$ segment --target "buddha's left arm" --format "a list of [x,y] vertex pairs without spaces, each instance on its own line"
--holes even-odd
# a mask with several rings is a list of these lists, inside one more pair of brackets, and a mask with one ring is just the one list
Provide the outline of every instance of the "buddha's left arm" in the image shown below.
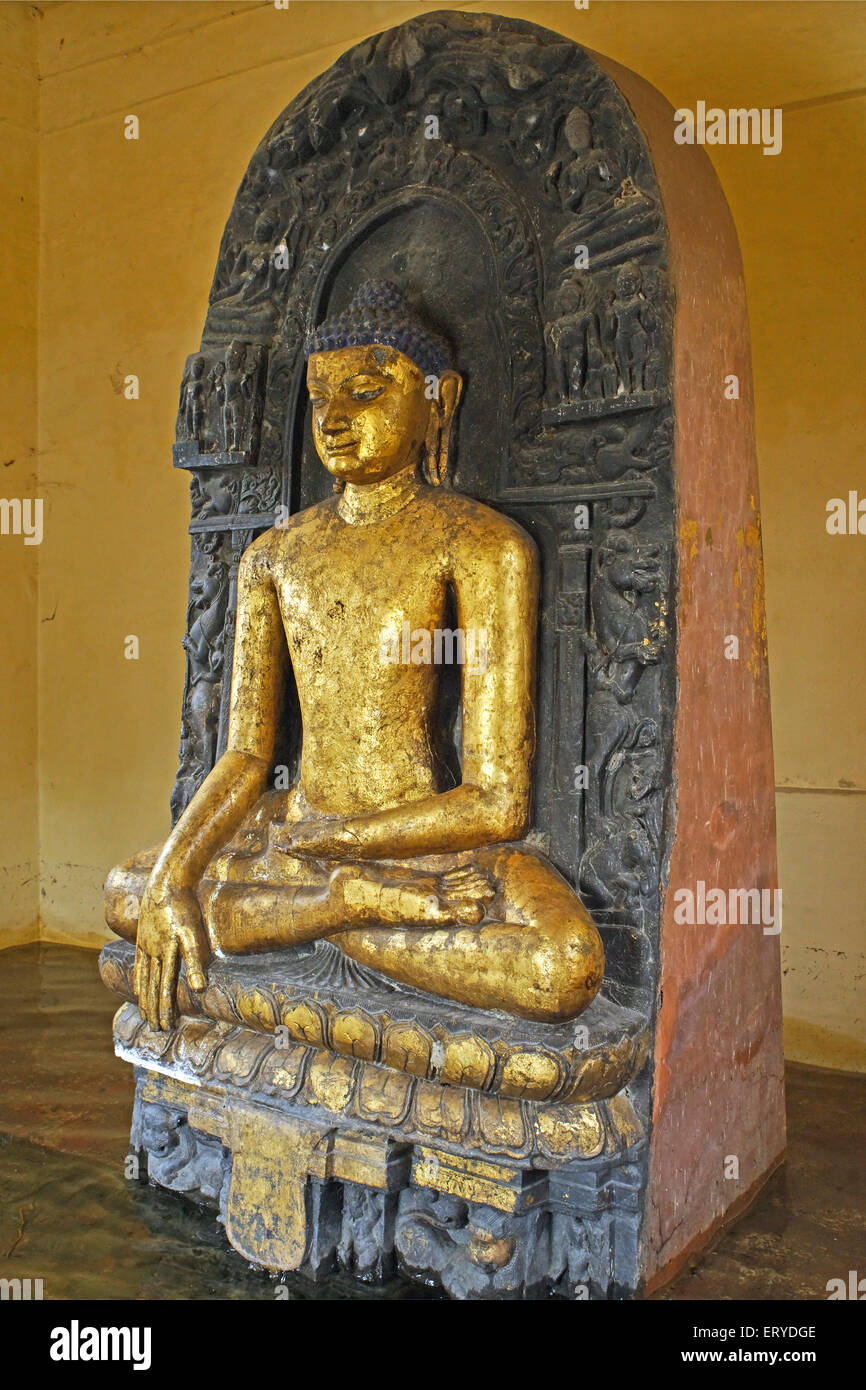
[[465,849],[521,838],[529,827],[531,767],[535,738],[534,698],[539,568],[535,545],[522,530],[503,521],[493,537],[484,535],[455,568],[453,580],[456,595],[458,623],[466,642],[466,661],[462,669],[462,781],[459,787],[387,810],[348,818],[336,833],[332,846],[333,853],[362,858],[406,857]]

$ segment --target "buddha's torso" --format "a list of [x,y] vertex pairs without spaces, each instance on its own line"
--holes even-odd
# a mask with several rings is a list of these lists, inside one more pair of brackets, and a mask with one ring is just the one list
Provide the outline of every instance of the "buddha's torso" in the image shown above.
[[271,567],[297,687],[302,719],[301,788],[309,804],[327,813],[345,814],[399,804],[438,789],[433,734],[437,700],[437,666],[429,662],[414,663],[407,648],[408,634],[445,627],[449,583],[453,578],[453,546],[448,543],[451,528],[430,488],[395,513],[360,525],[342,519],[336,498],[299,515],[277,539]]

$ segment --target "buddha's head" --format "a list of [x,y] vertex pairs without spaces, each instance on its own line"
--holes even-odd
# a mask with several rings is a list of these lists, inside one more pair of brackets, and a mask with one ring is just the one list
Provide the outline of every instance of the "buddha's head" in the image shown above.
[[307,383],[312,406],[314,442],[323,464],[339,483],[375,483],[420,464],[431,483],[444,481],[451,428],[463,381],[450,365],[446,342],[426,327],[395,286],[385,281],[369,280],[360,287],[346,310],[314,330],[307,338]]

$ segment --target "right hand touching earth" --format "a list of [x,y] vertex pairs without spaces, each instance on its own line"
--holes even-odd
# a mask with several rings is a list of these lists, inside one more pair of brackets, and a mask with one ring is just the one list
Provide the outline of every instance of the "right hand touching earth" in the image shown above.
[[187,982],[191,990],[204,990],[207,985],[206,969],[213,955],[197,897],[192,889],[149,883],[141,902],[136,942],[134,985],[140,1011],[154,1029],[167,1029],[173,1026],[177,1015],[176,994],[181,962],[185,962]]

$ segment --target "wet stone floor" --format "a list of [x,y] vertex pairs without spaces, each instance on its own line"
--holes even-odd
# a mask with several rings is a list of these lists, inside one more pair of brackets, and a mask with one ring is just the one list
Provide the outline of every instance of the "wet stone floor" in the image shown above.
[[[42,1278],[45,1299],[125,1300],[274,1300],[275,1281],[250,1267],[231,1249],[214,1215],[157,1188],[127,1180],[124,1170],[133,1092],[131,1068],[113,1056],[110,1025],[117,1001],[99,982],[94,951],[42,944],[0,951],[0,985],[4,1006],[0,1035],[0,1278]],[[747,1213],[657,1297],[666,1300],[825,1300],[827,1280],[866,1268],[866,1208],[862,1180],[866,1114],[866,1078],[793,1065],[788,1070],[789,1156]],[[293,1301],[428,1300],[442,1297],[436,1290],[400,1279],[373,1286],[338,1272],[315,1284],[300,1276],[287,1276],[281,1296]]]

